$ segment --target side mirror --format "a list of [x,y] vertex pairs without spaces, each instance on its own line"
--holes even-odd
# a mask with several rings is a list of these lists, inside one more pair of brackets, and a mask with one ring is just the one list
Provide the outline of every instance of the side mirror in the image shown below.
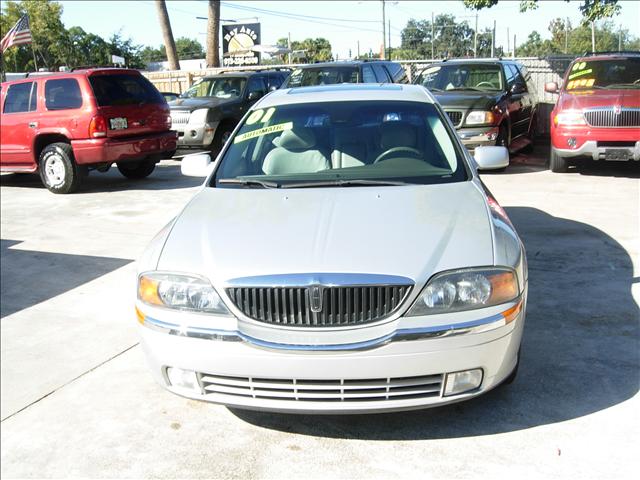
[[209,155],[205,153],[198,153],[184,156],[181,162],[181,173],[186,176],[201,177],[207,177],[211,171],[213,164]]
[[526,87],[523,84],[519,83],[514,83],[511,88],[510,91],[510,93],[514,94],[518,94],[523,93],[526,91]]
[[266,94],[262,91],[250,91],[248,95],[248,100],[257,100],[265,95]]
[[554,94],[558,93],[559,88],[557,83],[555,82],[546,82],[544,86],[544,90],[545,92]]
[[509,153],[506,147],[500,146],[480,146],[475,149],[474,155],[474,159],[478,166],[478,170],[489,170],[505,168],[509,165]]

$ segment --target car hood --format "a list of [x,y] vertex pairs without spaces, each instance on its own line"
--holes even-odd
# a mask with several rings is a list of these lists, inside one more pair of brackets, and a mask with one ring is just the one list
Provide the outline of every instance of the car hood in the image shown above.
[[200,108],[211,108],[234,101],[236,99],[226,99],[214,97],[201,97],[197,98],[180,98],[168,103],[171,110],[184,110],[193,111]]
[[491,94],[479,92],[440,92],[434,93],[432,92],[444,109],[453,108],[467,110],[489,110],[500,101],[503,94],[502,92],[491,93]]
[[436,272],[453,268],[493,264],[492,231],[484,196],[472,181],[428,186],[315,188],[285,190],[265,189],[205,188],[197,194],[178,217],[161,253],[157,266],[159,270],[195,273],[207,277],[216,285],[222,285],[231,279],[250,276],[298,273],[363,273],[396,275],[412,278],[419,286]]
[[582,90],[571,92],[563,91],[559,99],[557,108],[564,110],[579,110],[591,108],[619,106],[624,107],[640,107],[640,89],[617,89],[613,90],[605,89],[600,90]]

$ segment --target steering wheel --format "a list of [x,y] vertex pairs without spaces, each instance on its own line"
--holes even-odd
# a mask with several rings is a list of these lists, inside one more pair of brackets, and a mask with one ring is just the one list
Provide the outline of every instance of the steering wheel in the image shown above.
[[374,160],[374,164],[382,161],[387,160],[390,155],[403,151],[416,155],[417,157],[421,157],[422,153],[418,150],[414,148],[403,146],[395,147],[385,151],[381,154]]
[[490,88],[495,89],[495,85],[491,82],[487,81],[482,81],[476,85],[476,89],[477,88],[484,86],[488,86]]

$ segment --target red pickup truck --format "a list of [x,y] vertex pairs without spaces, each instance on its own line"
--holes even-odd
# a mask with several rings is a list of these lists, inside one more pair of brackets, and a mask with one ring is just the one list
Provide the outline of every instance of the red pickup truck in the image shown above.
[[640,161],[640,53],[625,52],[621,53],[597,54],[581,57],[574,60],[567,70],[561,91],[555,82],[550,82],[545,85],[546,92],[561,94],[551,114],[550,134],[551,138],[550,167],[553,172],[565,172],[570,163],[586,159],[617,161]]
[[2,83],[0,95],[1,114],[0,143],[0,170],[4,172],[39,172],[44,185],[53,193],[70,193],[77,189],[82,179],[90,170],[107,171],[114,162],[120,172],[128,178],[137,179],[146,177],[153,171],[157,162],[164,158],[170,158],[176,150],[177,134],[172,130],[169,107],[163,97],[151,83],[136,70],[99,68],[38,76]]

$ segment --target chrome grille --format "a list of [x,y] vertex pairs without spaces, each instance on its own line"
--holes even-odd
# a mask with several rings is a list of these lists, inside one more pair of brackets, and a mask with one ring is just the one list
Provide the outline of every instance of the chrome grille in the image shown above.
[[446,113],[455,127],[459,126],[462,120],[463,113],[460,111],[447,111],[444,113]]
[[224,376],[212,374],[199,373],[198,377],[205,394],[211,393],[260,399],[269,399],[287,401],[325,402],[370,401],[399,400],[407,399],[436,397],[440,396],[443,374],[408,377],[364,379],[325,379],[321,380],[299,379],[279,379]]
[[615,113],[614,108],[610,107],[605,108],[589,109],[584,112],[585,121],[591,126],[598,127],[640,127],[640,108],[620,108],[619,113]]
[[188,124],[190,115],[190,111],[171,111],[172,126],[173,125],[184,124]]
[[411,289],[411,285],[393,285],[379,286],[338,286],[326,287],[316,286],[294,287],[271,287],[227,288],[226,291],[230,299],[243,314],[256,321],[277,325],[308,327],[329,327],[358,325],[378,321],[392,314],[401,304]]

